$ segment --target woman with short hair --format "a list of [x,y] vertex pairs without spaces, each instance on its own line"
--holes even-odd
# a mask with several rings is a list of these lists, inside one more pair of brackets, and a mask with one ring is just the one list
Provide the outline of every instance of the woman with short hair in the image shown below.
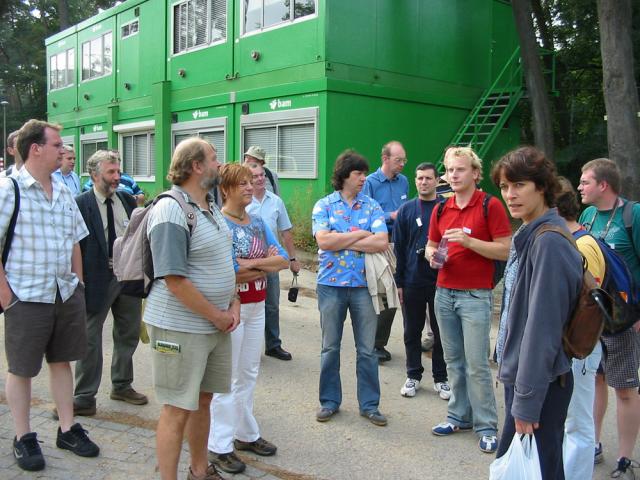
[[505,454],[515,434],[534,434],[537,442],[543,480],[564,480],[562,445],[567,409],[572,395],[573,379],[570,360],[564,351],[562,343],[563,330],[573,311],[582,285],[582,259],[575,247],[560,233],[551,231],[538,234],[540,228],[548,225],[568,231],[565,223],[554,207],[559,186],[554,165],[535,147],[521,147],[505,155],[493,168],[492,179],[499,189],[512,217],[522,220],[523,224],[514,235],[505,274],[503,302],[496,351],[499,364],[498,378],[505,386],[505,422],[497,453],[498,458]]

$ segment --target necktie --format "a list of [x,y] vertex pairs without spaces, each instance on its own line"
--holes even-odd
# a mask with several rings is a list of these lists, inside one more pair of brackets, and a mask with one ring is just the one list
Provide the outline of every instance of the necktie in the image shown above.
[[112,205],[113,201],[110,197],[106,199],[107,211],[107,216],[108,246],[108,250],[109,258],[112,258],[113,249],[113,245],[115,241],[116,237],[115,225],[114,218],[113,209]]

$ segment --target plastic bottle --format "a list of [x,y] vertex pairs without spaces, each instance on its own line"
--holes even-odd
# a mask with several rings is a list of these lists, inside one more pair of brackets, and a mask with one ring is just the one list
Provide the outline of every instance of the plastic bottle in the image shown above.
[[431,264],[433,268],[440,269],[442,268],[447,258],[448,252],[448,238],[442,238],[439,244],[438,248],[434,254]]

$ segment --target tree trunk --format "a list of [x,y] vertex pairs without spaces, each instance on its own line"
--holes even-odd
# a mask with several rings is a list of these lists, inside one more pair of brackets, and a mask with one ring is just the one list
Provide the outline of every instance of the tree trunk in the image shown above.
[[548,158],[553,159],[554,152],[553,127],[550,104],[544,79],[533,24],[531,4],[530,0],[512,0],[512,6],[521,49],[521,54],[526,85],[533,116],[533,128],[535,145],[546,154]]
[[58,0],[58,14],[60,26],[60,31],[64,30],[70,26],[69,15],[68,0]]
[[624,195],[629,198],[636,199],[640,196],[640,188],[637,163],[640,158],[640,120],[637,115],[640,108],[634,73],[634,64],[632,40],[632,8],[630,0],[597,0],[600,31],[600,39],[603,70],[603,87],[605,104],[607,115],[607,131],[609,155],[618,165],[622,174],[622,187]]

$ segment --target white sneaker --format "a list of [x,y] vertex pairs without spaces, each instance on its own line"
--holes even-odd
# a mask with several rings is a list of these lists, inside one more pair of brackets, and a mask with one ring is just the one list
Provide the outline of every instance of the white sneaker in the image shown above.
[[434,384],[434,389],[439,395],[441,399],[445,400],[449,400],[451,396],[451,390],[449,384],[446,382],[438,382]]
[[416,391],[419,389],[420,381],[415,379],[407,378],[403,386],[400,391],[401,395],[405,397],[413,397],[416,395]]

